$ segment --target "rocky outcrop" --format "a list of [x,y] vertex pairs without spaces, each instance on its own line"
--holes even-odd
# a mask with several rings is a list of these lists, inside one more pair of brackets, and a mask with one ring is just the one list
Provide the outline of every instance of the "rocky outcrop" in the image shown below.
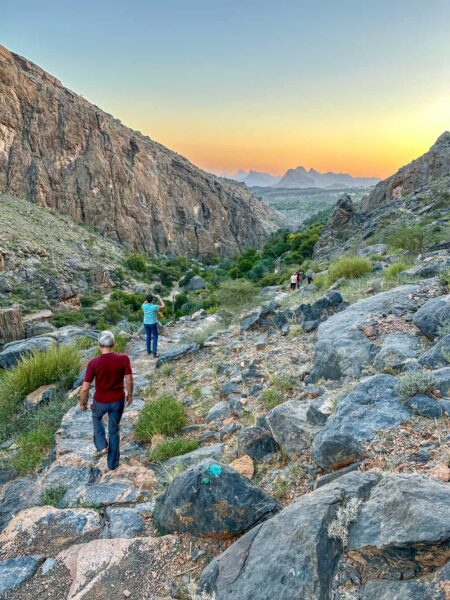
[[419,158],[404,166],[392,176],[378,183],[373,190],[362,202],[362,208],[363,212],[369,212],[374,208],[378,206],[403,197],[419,188],[423,187],[435,180],[449,175],[450,171],[450,132],[446,130],[437,140],[430,150]]
[[170,252],[196,256],[236,254],[242,248],[261,245],[273,225],[274,213],[243,186],[203,172],[185,159],[138,132],[130,130],[114,118],[66,88],[56,79],[29,61],[0,46],[0,192],[6,192],[67,215],[76,221],[92,225],[106,236],[120,242],[130,249],[161,253]]

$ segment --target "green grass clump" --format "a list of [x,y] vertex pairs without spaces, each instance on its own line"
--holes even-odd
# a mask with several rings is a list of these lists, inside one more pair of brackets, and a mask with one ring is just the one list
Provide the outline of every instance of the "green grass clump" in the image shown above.
[[2,437],[2,431],[7,430],[9,422],[17,418],[18,408],[20,403],[26,395],[43,385],[56,383],[63,387],[68,387],[73,381],[79,372],[80,368],[80,357],[76,348],[69,346],[57,346],[42,352],[35,352],[24,358],[1,378],[0,383],[0,441]]
[[262,401],[268,409],[271,409],[282,403],[284,399],[281,393],[276,388],[269,387],[264,390],[261,396]]
[[282,392],[288,392],[294,389],[296,382],[295,378],[293,376],[281,375],[274,375],[271,379],[271,383],[274,388]]
[[414,371],[406,373],[400,377],[396,386],[396,390],[401,399],[405,402],[410,398],[418,394],[429,394],[436,388],[436,380],[432,373],[425,371]]
[[384,279],[389,280],[396,279],[399,274],[409,268],[410,268],[410,264],[408,264],[403,261],[399,261],[392,264],[384,270],[383,275]]
[[140,414],[135,427],[135,435],[137,439],[144,441],[150,441],[154,434],[161,434],[167,436],[171,436],[186,425],[187,421],[182,404],[176,400],[176,398],[168,394],[162,394],[155,400],[148,402]]
[[149,453],[149,460],[152,462],[160,462],[176,456],[182,455],[197,449],[199,445],[198,441],[194,440],[186,440],[182,438],[176,438],[164,441]]
[[348,257],[342,257],[330,265],[328,276],[328,282],[331,284],[341,278],[352,279],[358,278],[364,276],[372,271],[372,264],[370,260],[366,258],[354,256],[350,256]]
[[245,306],[251,303],[259,292],[259,288],[251,282],[243,279],[237,279],[235,280],[225,281],[220,284],[219,288],[215,293],[215,297],[217,305],[222,308],[235,309]]
[[42,496],[40,501],[41,506],[52,506],[56,508],[64,508],[63,502],[63,498],[66,493],[67,488],[63,486],[58,486],[56,487],[47,489]]

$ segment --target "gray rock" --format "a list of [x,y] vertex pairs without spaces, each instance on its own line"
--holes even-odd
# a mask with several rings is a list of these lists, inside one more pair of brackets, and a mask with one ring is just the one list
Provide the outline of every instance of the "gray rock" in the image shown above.
[[375,577],[383,572],[383,577],[398,579],[411,578],[411,573],[417,574],[426,569],[442,565],[446,558],[450,541],[450,488],[448,484],[420,476],[391,475],[386,477],[373,489],[367,502],[363,505],[357,521],[350,527],[348,555],[362,565],[364,576]]
[[332,482],[341,477],[351,472],[357,471],[364,463],[362,462],[357,462],[336,471],[320,476],[316,479],[314,489],[317,489]]
[[436,389],[440,392],[441,396],[449,398],[450,396],[450,367],[443,367],[445,368],[438,369],[433,371],[433,376],[436,383]]
[[29,323],[28,322],[26,328],[26,332],[27,338],[43,335],[57,330],[57,328],[53,325],[47,321],[33,321]]
[[425,303],[417,312],[414,316],[413,321],[416,326],[430,339],[433,340],[437,337],[440,327],[450,322],[450,294],[434,298]]
[[314,440],[312,450],[312,458],[315,463],[325,469],[336,469],[347,465],[361,458],[361,448],[358,442],[369,440],[374,438],[378,431],[393,428],[408,419],[411,415],[411,410],[404,406],[396,392],[396,378],[389,375],[380,374],[369,378],[359,384],[344,398],[339,402],[336,412],[328,420],[324,427]]
[[196,291],[208,288],[206,282],[201,276],[195,275],[189,281],[184,287],[185,291]]
[[387,245],[382,243],[376,244],[371,245],[361,248],[357,251],[358,256],[369,257],[376,254],[379,255],[385,255],[387,252]]
[[364,587],[362,595],[362,600],[432,600],[433,596],[429,595],[428,590],[428,585],[421,581],[394,581],[383,579],[368,581]]
[[329,418],[329,414],[326,414],[319,410],[319,408],[313,404],[310,404],[307,410],[306,415],[307,420],[314,425],[324,425]]
[[267,418],[271,431],[275,440],[285,453],[290,456],[301,456],[309,446],[312,440],[318,431],[318,427],[309,422],[307,418],[308,404],[295,400],[290,400],[277,406],[268,413]]
[[274,515],[280,509],[280,505],[269,495],[233,469],[210,460],[206,460],[175,477],[165,493],[157,497],[153,516],[154,522],[161,530],[169,532],[188,532],[196,536],[231,537],[244,532]]
[[162,474],[168,472],[186,469],[206,459],[212,459],[210,460],[220,461],[223,455],[225,448],[225,444],[221,443],[217,443],[212,445],[201,447],[191,452],[178,456],[174,457],[163,462],[162,468],[154,467],[155,470]]
[[80,505],[90,507],[126,504],[138,502],[142,498],[144,498],[146,494],[144,490],[133,488],[130,484],[123,482],[116,482],[114,483],[109,483],[86,485],[68,490],[64,496],[63,501],[67,506],[76,506]]
[[372,363],[378,349],[361,330],[373,316],[393,314],[398,315],[413,312],[417,309],[417,302],[411,296],[420,289],[420,284],[408,284],[354,303],[344,310],[330,317],[319,326],[317,333],[318,340],[315,353],[313,368],[310,377],[310,381],[316,381],[322,378],[336,380],[343,377],[359,378],[364,367]]
[[238,385],[234,382],[228,382],[223,385],[220,391],[220,395],[222,396],[226,396],[230,394],[234,394],[239,393],[240,389]]
[[241,431],[238,437],[238,451],[240,455],[248,455],[253,459],[257,461],[262,460],[278,451],[279,447],[274,439],[267,429],[259,427],[248,427]]
[[255,329],[262,329],[266,331],[279,331],[283,334],[287,334],[290,328],[288,318],[288,311],[278,310],[276,303],[270,302],[261,308],[249,314],[241,321],[240,326],[241,331],[247,331]]
[[205,420],[209,422],[228,417],[230,414],[230,407],[228,403],[224,401],[220,401],[213,406],[209,411]]
[[108,522],[102,537],[115,538],[133,538],[138,536],[143,532],[145,525],[143,517],[133,508],[108,508],[106,511]]
[[443,337],[426,352],[420,356],[419,361],[420,364],[428,368],[433,369],[450,365],[450,334],[448,334]]
[[344,309],[348,304],[344,302],[341,294],[336,291],[330,291],[324,296],[320,298],[312,304],[302,304],[294,310],[294,318],[297,323],[302,325],[305,332],[311,331],[317,328],[320,322],[323,321],[331,315]]
[[34,575],[46,557],[39,555],[35,556],[29,556],[0,561],[0,594],[5,594],[20,587]]
[[63,487],[67,489],[94,483],[100,479],[101,471],[95,467],[89,465],[77,467],[73,466],[68,466],[54,462],[44,474],[40,481],[41,487],[46,490],[58,487]]
[[394,333],[385,336],[381,343],[380,349],[375,357],[374,364],[375,368],[380,371],[387,369],[401,370],[407,362],[416,358],[418,354],[420,346],[420,342],[417,337],[408,333]]
[[210,594],[216,593],[216,600],[238,599],[243,600],[293,600],[299,599],[320,600],[331,598],[331,583],[340,550],[339,543],[328,535],[328,525],[333,519],[339,507],[350,497],[367,497],[371,489],[379,481],[375,473],[351,473],[312,493],[306,494],[266,522],[252,529],[211,562],[204,570],[200,578],[200,588]]
[[406,404],[411,408],[414,414],[433,419],[442,417],[445,413],[445,404],[431,397],[424,394],[418,394],[409,399]]
[[14,480],[7,483],[0,490],[0,532],[4,527],[12,518],[15,514],[22,510],[30,507],[39,504],[42,493],[41,489],[38,487],[36,478],[32,477],[26,477]]
[[171,362],[177,360],[185,355],[193,353],[199,350],[200,346],[194,342],[190,344],[182,344],[171,347],[161,352],[157,360],[156,365],[157,368],[166,363]]

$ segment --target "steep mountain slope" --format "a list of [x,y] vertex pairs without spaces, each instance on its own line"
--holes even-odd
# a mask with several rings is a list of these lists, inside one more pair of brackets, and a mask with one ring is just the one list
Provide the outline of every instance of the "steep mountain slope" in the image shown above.
[[0,191],[24,198],[96,227],[104,235],[120,242],[130,249],[162,253],[170,252],[199,256],[211,254],[229,255],[249,246],[259,246],[273,226],[274,213],[242,186],[217,178],[198,169],[187,160],[141,134],[127,128],[117,120],[64,87],[59,81],[29,61],[0,46]]
[[314,252],[315,258],[330,257],[357,250],[362,242],[374,244],[387,241],[388,237],[399,227],[404,225],[421,227],[429,246],[434,242],[448,241],[448,233],[450,226],[450,132],[444,132],[427,153],[399,169],[397,173],[377,184],[371,192],[363,198],[358,205],[354,205],[355,198],[345,194],[340,199],[335,210],[330,216],[328,224],[324,230]]

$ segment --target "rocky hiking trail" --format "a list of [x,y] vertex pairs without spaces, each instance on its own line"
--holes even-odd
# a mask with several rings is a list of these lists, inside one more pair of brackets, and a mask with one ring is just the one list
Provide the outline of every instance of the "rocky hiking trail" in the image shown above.
[[[121,430],[121,466],[114,472],[107,471],[104,458],[99,459],[92,444],[91,415],[73,407],[65,415],[56,436],[54,459],[34,476],[11,480],[0,488],[0,597],[6,600],[34,598],[92,600],[120,597],[161,600],[195,598],[186,585],[199,581],[202,598],[249,600],[369,600],[450,599],[450,470],[449,466],[450,400],[449,334],[441,334],[441,327],[450,321],[450,296],[438,277],[413,281],[378,293],[370,292],[350,305],[337,289],[321,295],[312,289],[295,295],[267,289],[263,304],[241,315],[238,323],[229,325],[218,316],[203,312],[164,327],[158,363],[146,356],[144,339],[133,336],[126,349],[132,360],[136,389],[134,403],[125,410]],[[178,397],[185,409],[189,422],[178,434],[199,444],[197,450],[157,463],[149,463],[148,448],[134,437],[134,427],[144,406],[163,393]],[[43,500],[58,489],[60,508],[43,505]]]

